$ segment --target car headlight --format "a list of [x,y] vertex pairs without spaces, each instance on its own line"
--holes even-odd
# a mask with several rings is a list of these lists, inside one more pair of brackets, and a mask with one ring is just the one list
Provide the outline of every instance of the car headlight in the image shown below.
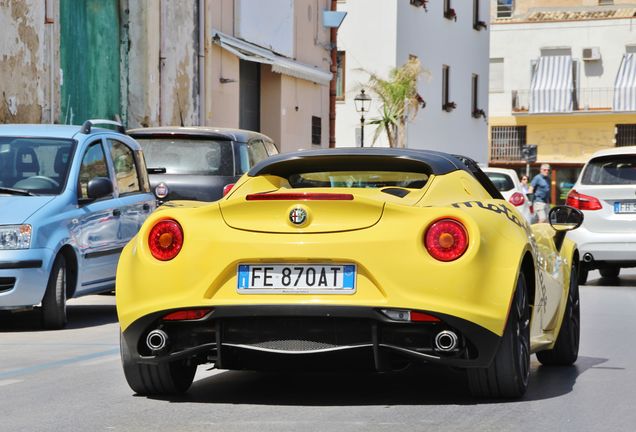
[[7,250],[26,249],[30,248],[31,240],[32,226],[24,224],[26,225],[6,225],[0,226],[0,250]]

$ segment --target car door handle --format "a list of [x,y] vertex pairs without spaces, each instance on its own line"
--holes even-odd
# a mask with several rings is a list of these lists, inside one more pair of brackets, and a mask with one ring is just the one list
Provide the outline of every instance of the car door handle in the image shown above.
[[115,217],[119,217],[121,214],[121,210],[119,209],[114,209],[112,213],[113,216]]

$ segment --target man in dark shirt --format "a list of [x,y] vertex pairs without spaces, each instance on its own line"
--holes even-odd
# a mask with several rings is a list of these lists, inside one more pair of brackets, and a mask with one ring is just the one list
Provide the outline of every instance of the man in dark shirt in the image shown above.
[[542,164],[540,168],[540,173],[533,178],[530,186],[530,190],[534,195],[534,209],[539,223],[546,222],[547,220],[547,214],[549,209],[550,197],[550,180],[549,176],[550,168],[549,164]]

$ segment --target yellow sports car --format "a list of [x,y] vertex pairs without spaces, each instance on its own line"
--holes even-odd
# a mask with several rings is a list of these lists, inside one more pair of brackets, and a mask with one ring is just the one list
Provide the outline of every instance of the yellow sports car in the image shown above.
[[281,370],[326,370],[348,368],[387,371],[402,368],[412,362],[437,363],[465,369],[473,394],[488,397],[520,397],[528,385],[530,355],[535,352],[543,364],[571,365],[577,358],[579,341],[579,299],[576,272],[580,261],[575,244],[565,238],[565,232],[581,225],[582,212],[560,205],[550,211],[550,224],[529,225],[513,206],[506,201],[473,160],[429,150],[366,149],[333,149],[278,155],[256,164],[216,203],[173,201],[156,210],[121,254],[116,281],[117,310],[121,326],[121,353],[125,376],[131,388],[139,394],[154,395],[187,391],[198,365],[209,363],[220,369]]

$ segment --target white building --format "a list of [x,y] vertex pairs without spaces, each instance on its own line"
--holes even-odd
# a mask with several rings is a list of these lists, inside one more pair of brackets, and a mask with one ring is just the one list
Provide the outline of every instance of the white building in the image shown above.
[[[489,14],[488,0],[432,0],[347,0],[338,2],[338,9],[349,14],[338,31],[339,71],[344,77],[344,87],[339,82],[336,129],[336,142],[338,147],[360,145],[360,114],[356,112],[353,99],[368,82],[370,71],[386,78],[392,68],[403,65],[412,56],[417,56],[427,73],[419,82],[418,90],[427,105],[407,127],[407,147],[429,149],[466,155],[480,162],[487,161],[487,119],[489,30],[487,25]],[[377,99],[371,94],[374,99],[367,119],[376,117],[381,107]],[[366,125],[364,146],[371,145],[375,127]],[[456,109],[443,110],[444,102],[455,102]],[[386,137],[382,134],[376,145],[387,145]],[[485,116],[473,115],[483,109]],[[448,80],[443,78],[446,69]]]

